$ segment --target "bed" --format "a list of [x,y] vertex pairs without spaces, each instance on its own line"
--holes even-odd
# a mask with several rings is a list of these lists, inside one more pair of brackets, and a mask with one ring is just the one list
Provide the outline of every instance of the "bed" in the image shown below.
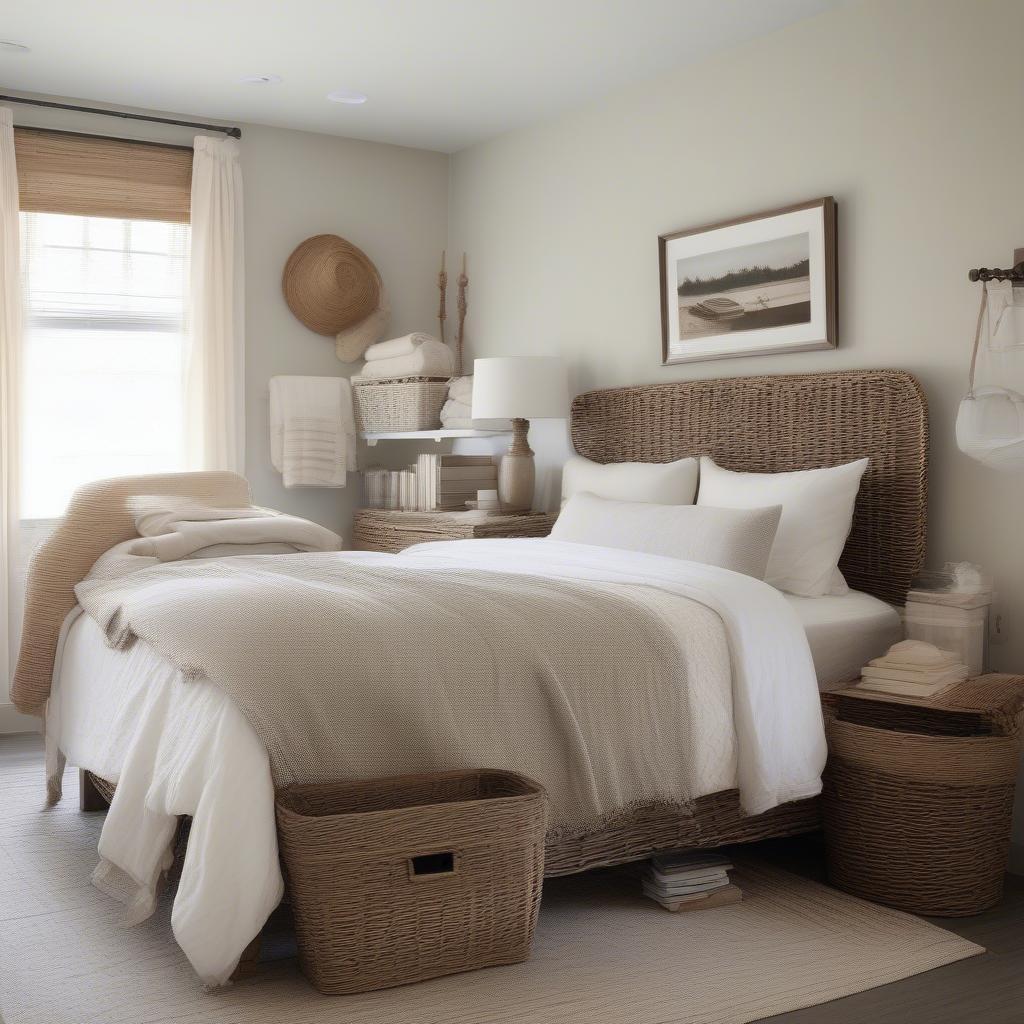
[[[841,567],[861,607],[799,608],[821,681],[831,685],[893,626],[878,602],[901,603],[923,559],[926,504],[927,414],[921,390],[911,375],[897,371],[854,371],[842,373],[704,381],[597,391],[578,396],[572,407],[572,437],[577,452],[596,462],[667,461],[706,453],[727,469],[768,472],[828,466],[870,456]],[[120,852],[147,865],[171,840],[175,814],[193,814],[188,781],[170,778],[151,753],[195,742],[189,724],[205,723],[212,742],[210,762],[230,748],[247,775],[260,774],[260,746],[235,707],[213,684],[186,681],[141,642],[126,652],[109,650],[91,619],[74,616],[75,588],[101,553],[135,535],[130,500],[140,494],[182,494],[225,505],[248,503],[247,483],[233,474],[209,473],[105,482],[79,492],[61,527],[35,557],[29,582],[25,632],[13,694],[20,709],[39,713],[46,704],[58,652],[56,699],[51,703],[50,754],[56,758],[60,745],[73,763],[92,770],[107,793],[118,783],[122,815],[132,807],[128,791],[142,787],[135,806],[151,807],[153,776],[160,773],[164,803],[160,827],[146,839],[155,848]],[[546,874],[557,875],[638,859],[657,849],[719,845],[811,830],[818,826],[817,799],[795,799],[758,814],[743,814],[737,790],[723,785],[694,799],[685,812],[653,802],[612,817],[587,831],[553,830],[547,847]],[[232,870],[271,907],[281,893],[264,865],[247,856],[255,844],[272,842],[272,814],[247,823]],[[201,943],[205,916],[188,907],[197,890],[217,883],[194,870],[174,906],[175,933],[182,945]],[[116,892],[130,880],[110,872],[96,880],[128,903],[137,920],[151,910],[149,891]],[[220,805],[204,812],[231,815],[231,787],[219,791]],[[229,941],[240,950],[252,937],[251,919]],[[144,744],[132,731],[143,716],[154,737]],[[175,712],[173,719],[152,709],[161,701]],[[220,981],[224,963],[209,976]]]

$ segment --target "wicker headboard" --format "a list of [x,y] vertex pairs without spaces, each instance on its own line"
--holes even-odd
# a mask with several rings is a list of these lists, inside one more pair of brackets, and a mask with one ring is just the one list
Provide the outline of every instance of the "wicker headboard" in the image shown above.
[[41,714],[48,696],[60,630],[64,619],[76,603],[74,588],[87,574],[97,559],[114,545],[136,537],[132,499],[145,496],[180,496],[222,507],[244,507],[250,504],[250,488],[245,478],[229,472],[200,472],[107,479],[77,489],[59,526],[36,551],[31,562],[19,658],[10,694],[17,709],[30,714]]
[[907,372],[886,370],[705,380],[601,390],[579,395],[572,404],[572,438],[577,453],[599,463],[634,461],[663,462],[707,454],[725,468],[753,472],[781,472],[842,464],[863,457],[870,458],[855,508],[853,526],[839,565],[852,588],[901,604],[924,559],[926,529],[928,431],[926,402],[918,381]]

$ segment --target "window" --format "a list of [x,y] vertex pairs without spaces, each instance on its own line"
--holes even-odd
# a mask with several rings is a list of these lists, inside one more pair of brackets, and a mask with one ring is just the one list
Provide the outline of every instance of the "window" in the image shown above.
[[27,520],[59,517],[74,489],[84,482],[114,476],[184,469],[183,402],[189,238],[188,223],[41,212],[21,212],[25,314],[23,349],[21,513]]

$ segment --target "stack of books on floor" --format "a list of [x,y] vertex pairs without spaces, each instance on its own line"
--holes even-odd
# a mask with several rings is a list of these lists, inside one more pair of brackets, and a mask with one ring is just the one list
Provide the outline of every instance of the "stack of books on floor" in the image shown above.
[[652,858],[642,880],[644,894],[668,910],[675,912],[702,910],[725,906],[742,900],[742,891],[730,882],[729,873],[734,865],[722,854],[698,852],[661,854]]
[[893,645],[885,656],[873,660],[863,669],[859,688],[926,699],[934,697],[967,679],[968,669],[953,652],[942,650],[929,643],[917,640],[906,640]]
[[490,455],[480,455],[420,454],[416,466],[419,509],[426,511],[465,511],[467,501],[476,499],[478,490],[493,490],[497,488],[497,467]]

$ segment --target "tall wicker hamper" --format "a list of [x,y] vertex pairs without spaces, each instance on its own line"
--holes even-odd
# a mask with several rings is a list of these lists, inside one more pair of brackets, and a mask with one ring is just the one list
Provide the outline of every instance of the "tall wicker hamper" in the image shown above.
[[513,773],[481,770],[289,787],[279,792],[276,805],[279,840],[293,906],[302,967],[308,979],[326,995],[362,992],[424,980],[432,977],[528,959],[539,908],[543,880],[546,797],[538,783]]
[[[984,715],[957,705],[955,696],[948,707],[921,707],[883,700],[840,700],[835,714],[828,718],[829,761],[824,780],[823,815],[828,851],[829,880],[840,889],[904,910],[938,916],[965,916],[986,910],[1000,901],[1008,855],[1014,791],[1020,753],[1019,716]],[[989,677],[998,687],[1014,677]]]

